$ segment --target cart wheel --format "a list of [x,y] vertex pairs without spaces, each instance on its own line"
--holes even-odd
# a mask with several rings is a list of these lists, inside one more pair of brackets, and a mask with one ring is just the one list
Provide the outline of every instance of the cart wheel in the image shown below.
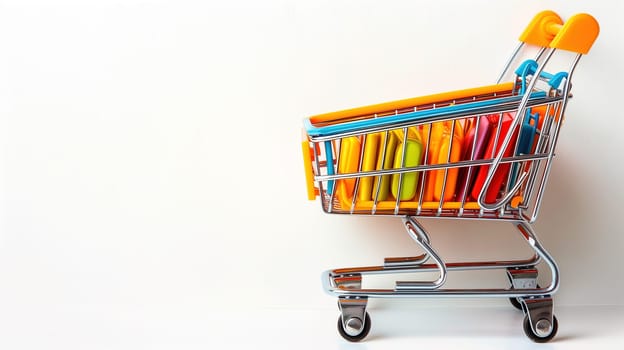
[[533,341],[539,343],[544,343],[549,341],[556,335],[558,328],[558,322],[557,318],[553,314],[553,323],[551,328],[549,322],[545,319],[540,319],[537,323],[538,332],[543,334],[538,334],[534,333],[529,320],[528,314],[524,317],[523,327],[524,331],[527,336]]
[[[368,334],[370,330],[371,325],[371,321],[368,312],[365,312],[365,318],[364,323],[365,324],[361,325],[361,321],[357,318],[352,318],[345,323],[354,325],[347,331],[343,326],[342,317],[343,316],[339,316],[337,325],[340,335],[345,339],[351,342],[357,342],[365,338]],[[362,328],[358,332],[358,328]]]
[[[512,306],[517,309],[522,311],[523,310],[522,305],[517,299],[518,298],[509,298],[509,300]],[[541,288],[538,283],[536,286],[536,289],[540,289]],[[513,290],[513,287],[512,288]]]

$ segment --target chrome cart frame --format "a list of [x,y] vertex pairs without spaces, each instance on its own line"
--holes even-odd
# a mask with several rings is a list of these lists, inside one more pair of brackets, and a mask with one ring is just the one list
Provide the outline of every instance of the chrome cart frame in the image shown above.
[[[571,89],[572,76],[583,52],[577,52],[567,70],[556,74],[544,71],[560,47],[544,45],[533,60],[527,60],[520,65],[511,84],[433,96],[390,104],[377,105],[372,108],[354,109],[306,119],[303,147],[307,175],[314,188],[308,188],[312,198],[320,196],[323,211],[332,214],[400,216],[408,234],[425,253],[416,256],[385,259],[382,265],[376,266],[332,269],[324,272],[322,278],[324,291],[337,298],[341,315],[338,321],[338,331],[347,340],[358,341],[367,336],[372,322],[366,310],[368,298],[440,297],[492,297],[509,298],[512,304],[525,313],[524,330],[528,337],[537,342],[550,341],[558,330],[558,321],[554,315],[552,294],[559,288],[559,272],[556,262],[540,243],[532,226],[539,213]],[[471,262],[446,262],[435,250],[419,218],[438,218],[510,222],[535,254],[527,259]],[[470,270],[504,270],[512,286],[503,288],[475,289],[444,289],[449,271],[466,271]],[[472,121],[478,126],[485,116],[493,120],[491,140],[494,146],[489,153],[476,158],[477,133],[471,140],[456,131]],[[394,286],[385,289],[363,288],[362,281],[365,276],[384,274],[400,274],[437,271],[436,278],[429,280],[396,280]],[[430,161],[430,155],[438,145],[432,135],[432,129],[446,122],[448,147],[437,161]],[[422,163],[409,164],[408,145],[410,133],[418,135],[422,151],[418,156]],[[541,261],[551,270],[549,286],[539,287],[537,266]],[[476,198],[467,193],[472,179],[480,172],[485,180]],[[367,142],[376,142],[376,168],[367,170]],[[522,150],[527,134],[523,128],[531,123],[531,114],[535,110],[541,121],[534,120],[529,150]],[[523,41],[510,57],[498,81],[504,78],[525,47]],[[414,191],[409,200],[402,198],[408,174],[419,174],[412,184]],[[472,150],[472,154],[465,152],[464,157],[453,159],[454,140]],[[385,167],[393,134],[397,135],[393,166]],[[393,195],[382,195],[381,184],[384,177],[392,178]],[[438,197],[427,198],[429,182],[436,177],[442,185],[436,182]],[[573,16],[565,25],[555,22],[557,37],[576,21]],[[496,181],[500,182],[494,201],[488,199],[488,193]],[[537,18],[553,20],[553,12],[548,11],[538,14]],[[501,131],[505,119],[509,124],[508,132]],[[375,185],[372,191],[363,189],[366,183]],[[457,180],[457,176],[468,178],[463,185]],[[350,143],[358,146],[348,151]],[[452,195],[445,191],[452,186]]]

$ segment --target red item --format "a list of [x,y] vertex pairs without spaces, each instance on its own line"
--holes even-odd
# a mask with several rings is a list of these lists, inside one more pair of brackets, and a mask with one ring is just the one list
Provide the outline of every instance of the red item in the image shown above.
[[[484,155],[484,159],[493,159],[499,152],[512,123],[515,113],[504,113],[502,121],[500,125],[500,131],[495,151],[493,151],[497,133],[499,118],[499,114],[488,116],[490,123],[494,126],[490,134],[490,138]],[[505,163],[499,165],[490,184],[485,196],[485,203],[491,203],[495,202],[501,188],[509,173],[511,163]],[[485,183],[489,170],[490,165],[481,165],[479,169],[471,194],[474,200],[477,200],[480,193]],[[512,138],[504,153],[503,157],[509,157],[513,155],[518,134],[518,128],[516,128]]]

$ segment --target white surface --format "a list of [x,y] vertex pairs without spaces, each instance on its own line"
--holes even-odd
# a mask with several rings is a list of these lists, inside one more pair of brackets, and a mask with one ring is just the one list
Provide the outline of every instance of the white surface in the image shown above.
[[201,308],[172,308],[156,305],[146,310],[130,310],[126,307],[81,309],[70,308],[36,318],[21,317],[9,322],[2,322],[2,346],[9,349],[134,349],[138,348],[157,349],[244,349],[406,349],[421,348],[454,349],[620,349],[623,341],[624,311],[623,307],[561,307],[557,311],[560,327],[557,337],[547,344],[536,344],[526,338],[522,329],[523,315],[508,304],[499,306],[475,305],[450,308],[442,303],[434,306],[421,302],[405,305],[395,302],[386,304],[373,302],[370,311],[372,329],[364,342],[350,344],[339,336],[336,327],[338,312],[332,309],[291,309],[259,308],[246,311],[214,311]]
[[[547,1],[538,2],[442,1],[308,1],[107,1],[93,2],[58,0],[0,2],[0,337],[0,348],[81,348],[84,344],[104,348],[174,348],[181,344],[206,345],[219,334],[250,344],[254,337],[244,338],[220,322],[263,320],[251,332],[262,346],[308,344],[310,338],[337,346],[333,315],[323,316],[334,301],[321,292],[319,274],[325,268],[379,263],[384,256],[412,255],[414,251],[398,219],[323,216],[318,203],[306,202],[299,144],[301,119],[308,115],[371,103],[491,83],[516,44],[516,38],[535,13],[548,7],[567,17],[582,10],[597,16],[603,30],[591,53],[582,60],[574,79],[574,91],[541,215],[535,229],[562,269],[562,285],[556,300],[557,306],[622,305],[623,274],[618,262],[624,240],[618,220],[622,197],[621,166],[608,161],[621,158],[623,120],[614,106],[619,99],[624,52],[621,2]],[[448,259],[512,258],[528,252],[505,225],[426,221],[441,255]],[[426,332],[425,343],[449,337],[450,345],[491,339],[487,327],[513,321],[513,330],[491,340],[498,345],[521,340],[517,316],[497,315],[496,321],[486,324],[456,322],[451,331],[435,330],[447,321],[435,319]],[[569,316],[561,315],[563,344],[583,344],[618,332],[600,326],[586,338],[573,337],[591,322],[571,309]],[[422,327],[398,326],[382,313],[376,319],[370,347],[382,344],[382,334],[396,335],[396,344],[421,339]],[[504,276],[480,276],[483,285],[504,282]],[[278,339],[282,329],[300,328],[301,333]],[[475,279],[470,274],[448,282],[462,285]],[[399,315],[399,326],[412,317]],[[453,302],[427,301],[436,306]]]

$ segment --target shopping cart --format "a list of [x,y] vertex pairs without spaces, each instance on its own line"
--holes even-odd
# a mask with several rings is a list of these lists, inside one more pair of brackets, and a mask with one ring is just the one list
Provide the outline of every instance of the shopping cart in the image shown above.
[[[341,315],[338,321],[338,331],[348,341],[359,341],[369,333],[371,322],[366,310],[368,298],[421,297],[508,297],[512,304],[525,313],[523,327],[527,336],[537,342],[547,342],[555,336],[559,324],[553,313],[553,295],[559,287],[559,273],[555,261],[539,242],[531,224],[537,219],[570,92],[572,75],[581,56],[589,51],[599,32],[599,25],[591,15],[575,14],[564,23],[553,11],[545,11],[536,15],[520,37],[520,43],[505,66],[497,84],[385,103],[314,116],[304,120],[304,132],[302,146],[309,200],[319,197],[324,213],[400,216],[410,237],[421,247],[424,253],[414,257],[386,258],[382,266],[332,269],[323,273],[323,287],[328,293],[337,297]],[[417,218],[442,218],[505,221],[513,225],[536,254],[521,260],[468,262],[445,262],[432,246],[429,236]],[[512,287],[497,289],[442,289],[447,279],[447,271],[505,270]],[[416,272],[436,273],[436,278],[413,281],[396,281],[392,289],[362,288],[362,277],[368,275]],[[568,70],[554,74],[548,73],[545,69],[560,50],[576,53]],[[512,65],[526,54],[526,47],[539,47],[536,57],[521,62],[511,82],[499,82],[509,73]],[[549,287],[537,286],[537,264],[543,261],[549,267],[551,278]]]

